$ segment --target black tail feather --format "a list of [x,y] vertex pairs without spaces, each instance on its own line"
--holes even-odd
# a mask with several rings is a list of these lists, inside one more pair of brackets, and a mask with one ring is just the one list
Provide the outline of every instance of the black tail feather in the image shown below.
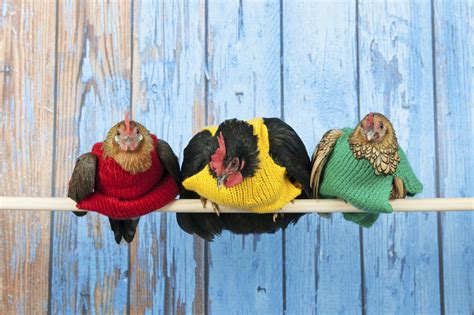
[[79,217],[85,216],[87,213],[87,211],[73,211],[74,214]]
[[120,244],[122,238],[128,243],[132,242],[134,238],[136,231],[140,218],[133,219],[121,220],[109,218],[111,228],[114,233],[114,237],[117,244]]

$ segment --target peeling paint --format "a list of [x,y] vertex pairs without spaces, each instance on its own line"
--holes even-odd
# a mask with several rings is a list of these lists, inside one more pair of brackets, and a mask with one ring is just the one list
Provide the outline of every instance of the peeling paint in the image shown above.
[[371,70],[373,77],[374,86],[377,91],[383,92],[385,113],[390,114],[390,106],[393,102],[393,99],[398,91],[398,87],[402,81],[402,76],[399,71],[398,66],[398,58],[394,54],[388,63],[379,50],[377,42],[373,39],[370,45],[371,61]]

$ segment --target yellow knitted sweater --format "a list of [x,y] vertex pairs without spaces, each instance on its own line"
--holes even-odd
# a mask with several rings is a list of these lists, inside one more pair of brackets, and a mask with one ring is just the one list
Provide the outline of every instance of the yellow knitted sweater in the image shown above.
[[[286,169],[276,164],[269,154],[269,147],[268,130],[264,123],[262,118],[256,118],[251,120],[247,121],[253,128],[253,133],[258,139],[259,159],[260,163],[254,176],[249,178],[244,178],[242,183],[230,188],[223,187],[217,188],[217,180],[210,174],[209,165],[207,165],[198,173],[184,180],[183,185],[187,190],[195,191],[201,196],[218,204],[234,208],[246,209],[253,212],[264,213],[279,211],[286,204],[294,199],[301,194],[302,190],[291,183],[286,174]],[[214,136],[218,127],[214,126],[204,128]]]

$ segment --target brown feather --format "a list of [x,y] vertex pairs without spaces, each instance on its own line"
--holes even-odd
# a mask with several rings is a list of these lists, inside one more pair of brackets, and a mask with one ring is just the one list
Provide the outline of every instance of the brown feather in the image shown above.
[[149,132],[143,125],[134,121],[130,122],[132,130],[136,124],[141,135],[142,133],[143,139],[137,149],[131,152],[123,151],[115,141],[114,138],[119,127],[124,124],[124,121],[118,123],[110,129],[102,146],[103,154],[103,158],[111,157],[126,171],[130,172],[131,174],[135,174],[147,171],[152,166],[152,162],[150,153],[154,150],[154,144]]
[[343,131],[337,129],[333,129],[325,133],[322,138],[315,150],[313,154],[312,161],[312,166],[310,184],[313,194],[313,198],[319,198],[319,186],[322,172],[327,161],[339,137],[343,135]]
[[68,193],[68,197],[72,199],[77,202],[79,202],[94,192],[97,162],[97,157],[91,153],[87,153],[82,155],[77,159],[76,164],[74,168],[73,173],[69,182]]
[[390,199],[402,199],[406,197],[407,193],[403,182],[399,177],[395,176],[394,175],[390,197]]
[[376,175],[380,175],[382,174],[387,175],[394,174],[400,161],[398,154],[398,142],[392,125],[386,117],[379,113],[375,113],[374,116],[383,121],[384,125],[386,128],[386,133],[380,142],[376,143],[367,141],[362,132],[362,125],[364,121],[363,119],[354,130],[349,137],[349,144],[355,158],[360,159],[364,158],[368,160],[373,167]]

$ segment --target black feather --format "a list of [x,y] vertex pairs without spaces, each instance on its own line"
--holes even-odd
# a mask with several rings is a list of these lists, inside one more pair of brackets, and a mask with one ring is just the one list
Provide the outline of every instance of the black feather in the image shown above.
[[[205,130],[196,134],[190,141],[184,150],[184,157],[181,169],[181,177],[183,181],[187,178],[192,176],[201,171],[209,162],[211,156],[217,147],[217,143],[213,145],[213,138],[210,132]],[[195,233],[204,239],[208,240],[212,240],[215,235],[221,233],[220,224],[212,217],[217,217],[216,215],[193,213],[177,213],[176,215],[177,221],[181,229],[191,234]],[[182,189],[180,196],[181,199],[199,199],[199,195],[194,192]],[[211,150],[214,146],[214,151]]]
[[194,175],[200,171],[209,163],[212,152],[212,142],[213,138],[209,131],[205,130],[198,133],[191,139],[189,143],[184,150],[184,159],[182,165],[181,172],[181,176],[183,182],[185,179]]
[[279,214],[277,218],[273,222],[273,214],[262,214],[240,213],[234,214],[220,214],[221,222],[222,220],[224,230],[228,230],[236,234],[259,234],[266,233],[273,234],[281,229],[285,230],[290,223],[296,223],[303,214]]
[[[245,161],[245,166],[241,173],[245,177],[253,176],[258,168],[258,139],[253,134],[253,127],[244,121],[233,119],[222,122],[213,138],[209,131],[200,132],[192,139],[184,151],[184,159],[182,167],[182,176],[183,180],[199,172],[207,165],[218,146],[217,135],[222,132],[226,145],[226,160],[236,156]],[[196,234],[209,241],[226,230],[236,234],[273,233],[286,228],[291,223],[295,224],[303,214],[299,213],[278,215],[274,223],[273,214],[254,214],[250,213],[234,214],[221,213],[219,217],[215,214],[191,213],[177,213],[177,220],[180,227],[185,231],[191,234]],[[290,179],[300,183],[305,193],[299,197],[304,199],[310,190],[309,181],[310,161],[304,145],[301,140],[291,127],[277,118],[263,119],[269,132],[270,144],[270,154],[277,164],[286,168]],[[196,199],[200,196],[193,192],[182,190],[181,199]]]
[[175,155],[170,146],[166,141],[160,139],[158,142],[157,151],[158,156],[167,171],[172,177],[179,186],[181,185],[181,179],[180,168],[177,156]]
[[286,168],[287,174],[292,182],[297,182],[301,185],[303,190],[308,198],[311,196],[310,179],[311,162],[304,144],[293,128],[278,118],[264,118],[264,122],[268,130],[270,146],[270,155],[276,164]]
[[[216,214],[198,213],[177,213],[176,216],[178,224],[182,230],[190,234],[196,234],[202,238],[209,241],[213,239],[215,235],[221,234],[222,230],[222,225],[218,218],[219,218]],[[180,196],[180,199],[200,199],[200,196],[195,192],[183,189]]]
[[232,214],[222,213],[218,216],[213,213],[177,213],[177,220],[180,227],[189,234],[195,234],[208,241],[212,241],[214,237],[220,235],[224,229],[236,234],[243,234],[241,235],[269,233],[272,234],[282,229],[286,229],[290,223],[295,224],[303,214],[299,213],[284,214],[280,215],[273,222],[273,214],[263,214],[241,213]]
[[[217,138],[220,133],[223,135],[226,146],[226,154],[224,164],[236,157],[245,162],[244,167],[241,171],[242,176],[245,178],[251,177],[257,172],[259,161],[258,138],[253,135],[253,127],[245,121],[234,119],[229,119],[220,124],[211,142],[211,152],[214,153],[218,147],[218,142]],[[214,171],[210,170],[211,174],[216,178],[216,175]]]
[[140,218],[122,220],[109,218],[109,223],[110,221],[111,228],[114,233],[114,237],[117,244],[120,244],[122,237],[128,243],[132,242],[135,235],[136,231]]

